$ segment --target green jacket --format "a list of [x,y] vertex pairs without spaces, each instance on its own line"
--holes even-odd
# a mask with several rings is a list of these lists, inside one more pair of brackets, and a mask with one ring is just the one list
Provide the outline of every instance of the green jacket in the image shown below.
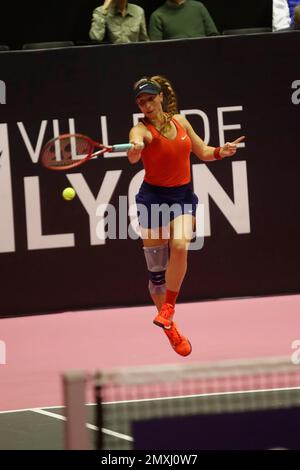
[[149,29],[149,35],[151,40],[190,38],[205,36],[218,35],[219,33],[212,18],[204,5],[200,2],[192,0],[187,0],[182,4],[178,5],[169,0],[167,0],[163,5],[153,12],[150,18]]

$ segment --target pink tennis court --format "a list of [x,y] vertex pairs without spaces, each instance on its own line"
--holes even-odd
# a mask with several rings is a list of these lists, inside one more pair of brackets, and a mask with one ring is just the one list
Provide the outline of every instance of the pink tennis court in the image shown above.
[[[174,353],[161,329],[152,324],[153,307],[143,307],[71,312],[38,316],[1,319],[1,336],[6,346],[6,364],[1,366],[1,410],[0,421],[11,419],[11,426],[17,426],[13,435],[18,436],[17,428],[21,425],[15,421],[18,414],[14,410],[46,409],[64,406],[61,375],[68,370],[83,370],[91,372],[95,370],[146,365],[210,363],[250,360],[262,360],[268,358],[291,358],[295,351],[292,346],[297,338],[299,323],[300,296],[287,296],[224,300],[184,304],[178,304],[177,315],[180,319],[182,327],[189,337],[193,347],[192,354],[186,358],[182,358]],[[41,415],[42,420],[47,420],[50,432],[56,417]],[[27,433],[29,442],[32,429],[28,423]],[[93,401],[93,397],[87,394],[86,401]],[[37,414],[31,413],[35,420]]]

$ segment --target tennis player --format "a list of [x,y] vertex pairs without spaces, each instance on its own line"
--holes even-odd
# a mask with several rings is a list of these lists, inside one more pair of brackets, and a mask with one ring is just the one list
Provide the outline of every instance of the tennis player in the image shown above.
[[128,160],[133,164],[142,159],[145,171],[145,177],[136,198],[144,250],[149,276],[149,291],[158,311],[153,323],[161,327],[167,336],[173,348],[179,355],[186,356],[190,354],[192,349],[190,342],[180,331],[173,320],[176,302],[187,268],[187,254],[189,244],[194,235],[195,217],[198,200],[192,189],[190,165],[190,153],[193,152],[200,160],[207,161],[219,160],[234,155],[237,149],[237,144],[243,140],[244,136],[221,147],[208,146],[195,132],[189,122],[177,110],[177,99],[170,81],[162,76],[141,78],[134,86],[134,97],[139,108],[144,115],[143,119],[130,130],[129,139],[133,146],[128,152]]

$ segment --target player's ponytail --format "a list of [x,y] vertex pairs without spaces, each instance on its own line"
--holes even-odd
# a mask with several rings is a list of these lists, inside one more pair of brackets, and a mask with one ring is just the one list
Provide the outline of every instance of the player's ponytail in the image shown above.
[[178,113],[177,106],[177,99],[173,88],[169,80],[162,76],[158,75],[159,76],[155,76],[151,77],[151,80],[156,82],[160,85],[166,101],[165,104],[165,111],[172,116]]
[[178,114],[177,104],[177,100],[176,95],[172,86],[169,80],[163,76],[157,75],[158,76],[153,76],[149,79],[159,84],[163,93],[164,97],[163,109],[166,114],[166,122],[162,130],[167,130],[170,126],[170,122],[174,114]]

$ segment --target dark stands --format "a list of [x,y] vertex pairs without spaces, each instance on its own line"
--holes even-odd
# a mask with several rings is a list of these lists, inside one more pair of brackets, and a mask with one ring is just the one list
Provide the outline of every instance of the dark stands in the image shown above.
[[[93,10],[101,4],[101,0],[66,0],[62,2],[58,0],[52,0],[46,4],[40,4],[32,0],[27,0],[26,3],[20,2],[16,3],[7,3],[5,12],[3,11],[1,16],[2,22],[0,34],[0,43],[8,45],[12,49],[21,49],[23,44],[27,43],[61,41],[72,41],[79,45],[94,44],[88,36]],[[272,0],[251,0],[251,4],[246,10],[244,2],[240,0],[202,0],[213,18],[219,31],[230,29],[271,27],[272,21]],[[132,2],[144,8],[147,22],[152,12],[165,2],[162,0],[132,0]]]

